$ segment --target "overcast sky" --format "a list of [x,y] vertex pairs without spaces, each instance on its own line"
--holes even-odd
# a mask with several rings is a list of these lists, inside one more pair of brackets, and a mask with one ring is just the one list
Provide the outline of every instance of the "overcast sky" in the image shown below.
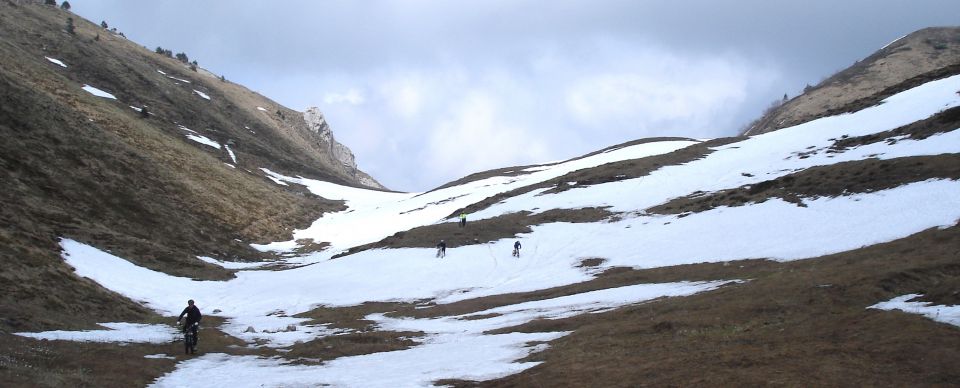
[[784,93],[792,95],[863,58],[897,38],[926,26],[960,25],[960,0],[673,0],[577,1],[555,0],[378,1],[242,0],[73,0],[73,11],[96,23],[104,20],[147,48],[159,46],[187,54],[206,68],[300,112],[311,106],[320,106],[339,141],[353,150],[360,168],[393,190],[424,191],[470,173],[494,168],[565,159],[634,139],[654,136],[717,137],[734,135]]

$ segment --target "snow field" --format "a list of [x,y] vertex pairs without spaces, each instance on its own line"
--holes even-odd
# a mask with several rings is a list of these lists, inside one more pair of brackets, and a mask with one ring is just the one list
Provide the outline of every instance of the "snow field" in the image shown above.
[[368,387],[430,387],[432,381],[450,378],[488,380],[520,372],[538,364],[534,362],[517,363],[513,362],[540,348],[525,346],[530,342],[545,342],[558,338],[566,333],[511,333],[498,335],[461,337],[416,347],[407,350],[338,358],[317,366],[295,365],[278,358],[260,358],[253,356],[232,356],[224,354],[210,354],[180,363],[176,370],[158,379],[152,387],[178,387],[199,384],[237,387],[284,386],[314,386],[318,385]]
[[355,246],[378,241],[399,231],[443,221],[444,217],[461,208],[494,195],[558,177],[577,170],[593,167],[612,162],[668,153],[698,143],[693,141],[667,141],[629,146],[589,157],[548,166],[529,168],[530,174],[511,177],[498,176],[422,194],[408,193],[399,194],[352,188],[307,179],[286,177],[265,169],[269,177],[276,182],[287,182],[305,185],[313,194],[330,199],[347,199],[348,211],[324,215],[305,230],[296,230],[291,241],[253,246],[261,250],[286,251],[296,247],[295,240],[309,238],[314,240],[331,242],[331,248],[312,261],[324,260],[341,251]]
[[[511,198],[473,215],[474,219],[490,218],[523,210],[531,210],[530,203],[535,201],[541,211],[558,208],[571,209],[596,206],[611,206],[611,211],[627,212],[645,209],[699,191],[710,192],[739,187],[777,178],[807,168],[875,157],[883,159],[910,156],[960,152],[960,131],[953,131],[917,141],[903,140],[891,146],[882,142],[831,154],[823,152],[842,136],[861,136],[886,131],[926,118],[943,110],[960,105],[960,75],[935,81],[890,97],[881,104],[855,113],[823,118],[793,127],[752,137],[743,141],[718,147],[704,158],[677,166],[666,166],[643,177],[587,187],[570,189],[560,193],[546,195],[540,190]],[[811,146],[819,152],[803,160],[796,154]]]
[[[446,259],[434,259],[434,249],[413,248],[368,250],[329,261],[333,254],[413,227],[453,221],[444,218],[459,209],[493,195],[560,176],[576,169],[670,152],[696,142],[665,142],[636,145],[569,162],[527,169],[529,174],[511,177],[494,177],[422,194],[386,193],[285,176],[263,169],[267,177],[278,184],[298,183],[325,198],[346,200],[348,210],[323,216],[306,229],[294,232],[294,240],[254,247],[259,249],[285,251],[296,247],[295,239],[309,238],[332,243],[328,250],[290,261],[311,265],[280,271],[242,271],[231,281],[194,281],[140,268],[123,259],[72,240],[62,240],[63,257],[78,273],[167,315],[176,315],[190,297],[208,314],[215,309],[229,321],[221,328],[232,336],[278,348],[338,333],[322,325],[305,325],[306,320],[291,316],[322,306],[348,306],[370,301],[416,301],[426,299],[444,304],[484,296],[539,290],[591,280],[597,270],[615,266],[642,268],[745,259],[798,260],[899,239],[932,227],[949,227],[960,221],[960,182],[942,179],[911,183],[888,190],[830,198],[805,198],[803,207],[776,199],[734,207],[722,207],[685,216],[644,214],[641,210],[698,191],[715,191],[757,183],[814,166],[875,157],[886,158],[960,152],[960,130],[920,140],[902,140],[893,145],[877,143],[827,155],[824,151],[840,136],[860,136],[896,128],[960,104],[960,75],[905,91],[861,112],[825,118],[720,147],[704,158],[677,166],[666,166],[643,177],[545,195],[538,191],[511,198],[469,217],[467,222],[514,212],[606,206],[625,215],[621,220],[585,224],[555,223],[534,226],[531,233],[488,243],[449,249]],[[488,318],[471,320],[466,316],[414,320],[369,315],[382,329],[424,331],[424,343],[407,350],[335,359],[319,366],[288,365],[286,360],[211,354],[178,364],[178,369],[156,381],[157,386],[180,386],[199,376],[239,386],[272,385],[423,386],[442,378],[488,379],[518,372],[536,364],[513,362],[538,348],[525,346],[532,341],[549,341],[567,333],[516,333],[482,336],[483,331],[516,325],[536,318],[553,318],[601,311],[664,296],[686,295],[719,287],[723,282],[636,285],[502,307],[470,315],[499,314]],[[588,270],[577,266],[585,258],[607,259],[599,269]],[[524,247],[521,259],[510,257],[513,241],[520,239]],[[920,310],[921,306],[907,305],[907,299],[887,302]],[[798,153],[814,151],[808,158]]]
[[64,340],[82,342],[150,343],[155,344],[169,343],[175,340],[179,333],[173,326],[114,322],[112,323],[100,323],[99,325],[109,328],[105,330],[63,331],[62,330],[33,333],[15,333],[16,335],[38,339],[55,340]]
[[[514,333],[484,336],[483,332],[522,324],[538,318],[556,319],[585,313],[606,311],[621,306],[667,296],[682,296],[714,289],[727,282],[711,282],[651,284],[622,287],[501,307],[462,316],[431,319],[397,319],[375,314],[365,317],[377,322],[382,329],[394,331],[421,331],[427,334],[422,344],[409,349],[336,359],[319,366],[291,366],[278,359],[261,359],[220,355],[209,355],[184,363],[174,372],[164,376],[155,383],[159,387],[204,382],[244,387],[252,381],[265,381],[262,377],[250,381],[249,370],[269,369],[271,384],[284,385],[311,384],[329,384],[337,386],[394,387],[401,386],[431,386],[432,381],[449,378],[485,380],[516,373],[538,364],[533,362],[519,363],[513,362],[545,347],[529,347],[528,342],[553,340],[569,333]],[[487,314],[503,314],[492,318],[465,320],[471,316],[479,316]]]

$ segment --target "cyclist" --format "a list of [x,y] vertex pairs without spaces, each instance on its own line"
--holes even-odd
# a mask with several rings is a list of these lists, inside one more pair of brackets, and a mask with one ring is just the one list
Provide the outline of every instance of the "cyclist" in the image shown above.
[[444,240],[441,240],[437,245],[437,258],[441,258],[445,257],[445,254],[446,244]]
[[179,325],[185,314],[187,316],[183,326],[184,335],[189,330],[193,333],[194,342],[191,346],[191,352],[196,354],[196,344],[198,336],[198,331],[199,323],[202,318],[199,308],[194,303],[195,303],[193,299],[187,301],[188,305],[182,312],[177,319],[177,324]]

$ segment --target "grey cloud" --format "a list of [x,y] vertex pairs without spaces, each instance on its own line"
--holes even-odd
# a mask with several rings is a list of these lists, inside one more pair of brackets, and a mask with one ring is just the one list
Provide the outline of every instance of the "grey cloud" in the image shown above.
[[[463,155],[481,165],[450,168],[429,165],[440,152],[424,144],[452,128],[443,124],[467,117],[457,103],[478,93],[490,95],[491,119],[482,130],[502,136],[501,125],[554,159],[570,157],[634,138],[661,135],[708,137],[732,135],[773,100],[842,69],[902,35],[927,26],[955,24],[960,2],[949,0],[900,0],[790,1],[768,0],[534,1],[530,0],[402,1],[286,1],[168,0],[164,1],[84,0],[73,3],[74,11],[94,21],[105,20],[139,43],[186,52],[205,66],[297,110],[320,104],[339,139],[354,149],[361,167],[392,188],[421,191],[482,167],[486,161],[528,163],[544,154],[519,150],[506,157],[486,158],[481,155]],[[639,114],[598,107],[610,115],[595,117],[595,122],[579,120],[563,99],[578,82],[621,76],[639,92],[650,79],[663,81],[649,88],[666,88],[656,98],[677,98],[678,104],[696,103],[697,92],[704,94],[702,112],[669,115]],[[413,75],[418,77],[424,92],[416,113],[397,114],[404,97],[384,92],[384,86]],[[612,88],[605,97],[584,94],[594,99],[643,104],[645,94]],[[363,100],[325,98],[353,90],[363,93]],[[740,83],[726,86],[699,77],[706,73]],[[673,68],[660,67],[654,54],[679,61]],[[712,105],[717,98],[727,99],[722,108]],[[682,83],[684,79],[697,80],[702,85]]]

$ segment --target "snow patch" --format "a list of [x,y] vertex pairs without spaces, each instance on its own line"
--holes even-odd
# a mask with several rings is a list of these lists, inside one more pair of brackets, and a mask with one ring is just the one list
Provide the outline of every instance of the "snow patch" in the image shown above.
[[116,97],[112,94],[92,86],[84,84],[83,89],[89,93],[99,97],[107,98],[116,100]]
[[82,342],[121,343],[146,343],[159,344],[173,342],[179,333],[174,327],[165,325],[142,324],[132,323],[114,322],[112,323],[99,323],[99,325],[109,328],[105,330],[62,331],[62,330],[31,333],[15,333],[16,335],[30,338],[52,340],[62,340]]
[[54,58],[46,57],[45,57],[47,60],[64,68],[66,68],[68,67],[65,63],[60,60]]
[[194,93],[207,100],[208,100],[212,99],[206,94],[202,92],[197,90],[193,90]]
[[228,145],[224,145],[225,150],[227,151],[230,157],[234,164],[238,163],[237,162],[237,159],[234,153],[230,148]]
[[193,133],[184,135],[189,139],[194,141],[214,148],[218,149],[222,148],[220,144],[204,136],[198,134]]
[[237,269],[239,270],[256,268],[261,267],[268,264],[272,264],[269,262],[231,262],[218,260],[210,257],[202,256],[197,256],[198,259],[205,262],[229,269]]
[[892,310],[899,310],[908,313],[921,315],[938,322],[945,323],[960,327],[960,305],[949,306],[943,305],[934,305],[929,302],[912,302],[911,300],[924,296],[920,294],[908,294],[883,302],[878,303],[867,308],[891,311]]
[[163,354],[154,354],[150,355],[145,355],[144,358],[149,359],[165,359],[176,360],[176,357]]

